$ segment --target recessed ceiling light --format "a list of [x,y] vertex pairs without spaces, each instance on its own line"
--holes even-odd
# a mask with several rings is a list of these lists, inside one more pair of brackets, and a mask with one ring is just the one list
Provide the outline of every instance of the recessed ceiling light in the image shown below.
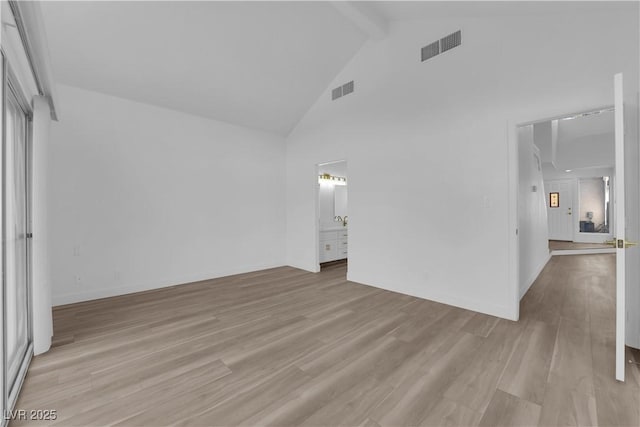
[[571,169],[568,169],[564,171],[567,172],[567,173],[573,171]]

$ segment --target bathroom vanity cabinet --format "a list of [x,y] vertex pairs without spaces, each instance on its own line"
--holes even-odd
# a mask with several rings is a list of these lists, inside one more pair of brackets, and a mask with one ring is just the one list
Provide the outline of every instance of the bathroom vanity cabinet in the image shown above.
[[320,231],[319,247],[320,259],[320,263],[344,259],[346,259],[348,254],[348,229],[343,227],[339,229],[329,229]]

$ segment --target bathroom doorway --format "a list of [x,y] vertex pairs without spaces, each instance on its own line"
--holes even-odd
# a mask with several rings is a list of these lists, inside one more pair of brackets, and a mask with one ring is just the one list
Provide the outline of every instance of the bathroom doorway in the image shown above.
[[345,274],[348,257],[348,227],[349,223],[348,206],[348,181],[347,164],[345,160],[336,161],[318,164],[317,172],[318,178],[317,190],[318,200],[317,224],[318,242],[318,260],[319,270],[324,271],[328,269],[345,269]]

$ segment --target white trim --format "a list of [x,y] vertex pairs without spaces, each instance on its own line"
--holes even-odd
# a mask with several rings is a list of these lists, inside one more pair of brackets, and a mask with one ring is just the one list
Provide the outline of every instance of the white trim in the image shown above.
[[604,106],[582,109],[571,114],[561,113],[558,109],[558,112],[550,116],[546,116],[546,118],[539,119],[531,121],[527,121],[519,122],[518,127],[558,120],[582,114],[605,110],[610,110],[614,108],[614,106],[609,104]]
[[[615,136],[615,162],[614,175],[616,180],[614,189],[615,199],[614,213],[615,217],[615,229],[616,239],[625,241],[625,196],[624,129],[623,74],[619,73],[614,76]],[[616,380],[625,382],[625,342],[626,336],[625,329],[626,325],[625,318],[626,313],[625,264],[625,248],[616,247],[616,354],[615,358],[616,372]]]
[[518,313],[514,313],[513,308],[501,305],[489,304],[485,302],[479,302],[474,299],[470,299],[462,298],[448,294],[439,293],[424,289],[419,292],[407,292],[403,290],[396,289],[393,285],[388,283],[382,284],[375,277],[358,276],[348,272],[347,275],[347,280],[352,282],[377,288],[405,295],[416,297],[449,305],[510,320],[518,321],[515,317]]
[[[320,267],[318,262],[317,264],[313,263],[309,264],[307,260],[290,260],[286,265],[290,267],[295,268],[309,272],[316,273],[320,272]],[[315,245],[319,247],[319,242]]]
[[508,256],[508,299],[511,303],[510,309],[506,309],[507,313],[505,317],[515,321],[519,320],[520,304],[520,265],[519,228],[519,164],[517,124],[511,121],[507,121],[507,156],[508,162],[507,166],[508,188],[507,201],[508,199],[508,223],[507,234]]
[[285,266],[285,264],[267,264],[263,265],[256,265],[242,268],[238,268],[194,275],[177,277],[162,281],[142,283],[122,287],[102,289],[95,289],[79,292],[67,293],[53,296],[53,306],[69,304],[103,298],[118,296],[168,287],[191,283],[206,280],[211,280],[234,275],[248,273]]
[[555,250],[551,252],[552,256],[577,255],[605,254],[609,253],[609,254],[613,253],[614,255],[617,251],[613,248],[594,248],[590,249],[582,249],[560,250]]
[[315,273],[320,272],[321,269],[320,264],[320,252],[319,248],[320,244],[319,238],[320,228],[320,205],[319,201],[320,195],[320,184],[318,181],[317,176],[319,175],[320,167],[323,163],[315,164],[314,189],[314,197],[315,219],[314,241],[315,253],[315,261],[313,270],[308,270]]

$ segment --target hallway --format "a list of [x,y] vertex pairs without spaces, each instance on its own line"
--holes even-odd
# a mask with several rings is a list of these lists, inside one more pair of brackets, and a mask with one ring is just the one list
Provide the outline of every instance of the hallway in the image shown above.
[[[543,403],[540,425],[561,424],[640,425],[640,368],[636,365],[627,365],[626,384],[615,381],[615,254],[594,255],[554,256],[521,302],[520,322],[526,322],[530,336],[525,332],[522,339],[534,345],[526,358],[533,363],[542,361],[550,367],[540,369],[537,374],[543,379],[547,378],[546,387],[521,386],[514,382],[512,392],[521,397]],[[534,371],[527,375],[532,365],[525,362],[519,374],[520,379],[535,377]],[[627,348],[627,360],[640,361],[640,352]],[[574,413],[563,413],[570,408]]]
[[[521,320],[513,322],[344,280],[344,265],[315,274],[285,267],[57,308],[54,312],[57,347],[33,360],[17,409],[57,409],[58,425],[183,425],[492,425],[640,425],[640,368],[628,364],[626,384],[614,381],[614,286],[611,272],[615,259],[612,255],[554,256],[522,302]],[[627,354],[640,362],[638,351]]]

